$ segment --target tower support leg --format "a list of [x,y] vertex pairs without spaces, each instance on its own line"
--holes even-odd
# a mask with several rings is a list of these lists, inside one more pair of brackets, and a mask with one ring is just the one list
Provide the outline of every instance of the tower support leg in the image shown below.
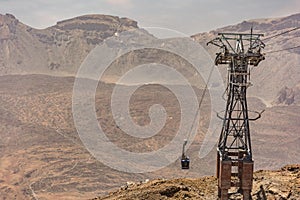
[[220,162],[219,175],[218,183],[219,193],[218,191],[219,199],[222,200],[228,200],[228,189],[230,189],[231,185],[231,170],[232,164],[231,160],[222,160],[218,162]]
[[217,153],[217,161],[216,172],[216,176],[219,180],[220,166],[220,155],[218,151]]
[[254,163],[253,161],[243,160],[242,165],[241,185],[241,187],[243,196],[243,200],[250,200],[251,198],[251,193],[253,182],[253,173]]

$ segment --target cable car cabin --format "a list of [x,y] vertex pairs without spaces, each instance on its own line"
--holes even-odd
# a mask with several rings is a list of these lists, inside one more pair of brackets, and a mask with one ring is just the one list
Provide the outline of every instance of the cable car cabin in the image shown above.
[[190,161],[189,157],[185,156],[181,158],[181,169],[189,169]]
[[183,145],[182,150],[181,165],[181,169],[189,169],[190,161],[189,157],[187,155],[186,157],[185,150],[185,146],[186,146],[188,141],[186,140],[188,139],[185,139]]

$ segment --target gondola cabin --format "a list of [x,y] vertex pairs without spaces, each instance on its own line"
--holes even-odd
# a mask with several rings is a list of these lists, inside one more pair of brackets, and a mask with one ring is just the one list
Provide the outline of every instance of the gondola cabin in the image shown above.
[[190,161],[189,157],[182,157],[181,162],[181,169],[189,169]]
[[190,161],[189,157],[187,156],[186,155],[185,150],[185,146],[186,146],[188,141],[186,140],[188,139],[185,139],[183,145],[182,149],[181,164],[181,169],[189,169]]

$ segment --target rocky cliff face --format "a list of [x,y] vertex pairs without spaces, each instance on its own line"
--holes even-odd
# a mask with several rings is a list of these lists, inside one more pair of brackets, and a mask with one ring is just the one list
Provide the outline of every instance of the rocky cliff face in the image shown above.
[[297,85],[291,88],[286,87],[286,86],[281,89],[278,93],[273,103],[273,105],[288,105],[299,104],[300,102],[300,84]]
[[74,75],[83,60],[86,56],[94,47],[105,39],[123,31],[138,28],[137,22],[126,18],[121,18],[113,16],[103,15],[90,15],[82,16],[58,22],[55,26],[40,30],[32,28],[23,24],[12,15],[8,14],[4,15],[0,15],[0,74],[16,74],[37,73],[63,75]]

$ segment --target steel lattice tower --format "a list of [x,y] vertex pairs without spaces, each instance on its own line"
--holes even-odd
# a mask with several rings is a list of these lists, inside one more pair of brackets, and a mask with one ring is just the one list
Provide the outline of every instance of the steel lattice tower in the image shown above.
[[242,194],[244,200],[247,200],[251,198],[250,194],[252,189],[253,169],[253,165],[250,132],[249,125],[249,121],[258,119],[261,113],[253,112],[257,114],[254,118],[249,118],[248,113],[246,93],[247,89],[250,85],[250,66],[257,66],[264,58],[260,50],[265,46],[260,38],[263,34],[252,34],[252,29],[250,34],[232,33],[219,33],[218,37],[208,43],[209,44],[213,44],[221,48],[221,52],[216,54],[215,65],[228,64],[227,88],[226,90],[227,100],[225,112],[217,116],[223,120],[222,129],[219,140],[217,151],[217,164],[218,194],[220,200],[228,200],[228,190],[232,187],[238,188],[238,192]]

